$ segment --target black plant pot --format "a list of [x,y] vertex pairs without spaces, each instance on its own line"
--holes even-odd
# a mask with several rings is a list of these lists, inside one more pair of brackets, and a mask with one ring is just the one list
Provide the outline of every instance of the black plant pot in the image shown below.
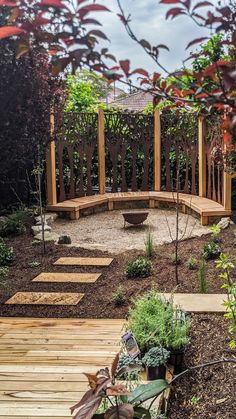
[[182,369],[184,365],[185,349],[186,348],[181,348],[177,350],[171,350],[170,356],[168,360],[168,363],[174,367],[174,370],[176,373],[181,372]]
[[146,367],[147,380],[150,381],[160,379],[164,379],[165,377],[166,371],[166,367],[163,365],[161,365],[157,367]]

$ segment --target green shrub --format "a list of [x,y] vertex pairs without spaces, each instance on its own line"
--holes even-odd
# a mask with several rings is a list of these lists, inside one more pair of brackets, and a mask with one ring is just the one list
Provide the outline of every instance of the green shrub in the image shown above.
[[202,257],[206,260],[214,259],[218,257],[220,253],[220,249],[218,244],[215,242],[208,242],[203,246]]
[[207,293],[208,291],[208,287],[206,275],[206,265],[204,260],[202,260],[200,264],[198,273],[199,285],[200,293]]
[[177,254],[176,256],[176,253],[172,253],[170,257],[171,264],[176,265],[180,265],[181,261],[181,259],[179,255]]
[[226,312],[224,316],[226,318],[230,321],[230,325],[228,327],[228,331],[232,337],[229,343],[230,348],[235,351],[236,347],[236,282],[231,270],[235,268],[235,262],[232,262],[226,254],[222,253],[219,258],[216,262],[216,268],[221,270],[220,277],[224,282],[221,287],[227,293],[227,297],[223,304],[226,309]]
[[221,230],[220,226],[219,226],[215,224],[214,225],[210,227],[210,230],[212,234],[211,233],[212,240],[213,242],[218,243],[219,241],[219,235],[221,231]]
[[191,256],[187,261],[186,264],[188,268],[188,269],[193,270],[195,270],[197,268],[198,264],[197,258],[196,260],[195,258]]
[[147,367],[157,367],[166,364],[167,361],[170,355],[170,351],[168,351],[164,348],[160,346],[156,347],[154,347],[149,350],[142,359],[142,361],[146,366]]
[[33,261],[28,263],[28,267],[33,268],[38,267],[42,264],[41,263],[37,261]]
[[1,266],[0,269],[0,281],[6,279],[9,273],[9,268],[5,266]]
[[155,346],[162,346],[168,350],[181,348],[189,342],[188,333],[191,325],[190,321],[183,316],[183,312],[180,308],[175,308],[172,301],[166,301],[163,297],[158,294],[156,290],[152,289],[141,296],[132,300],[133,305],[129,309],[128,316],[127,329],[132,331],[142,352],[144,352]]
[[125,302],[124,291],[123,287],[121,286],[122,285],[118,286],[112,294],[112,299],[114,303],[116,306],[120,306]]
[[13,248],[8,246],[7,245],[1,237],[0,239],[0,266],[3,266],[11,264],[15,259],[15,254]]
[[126,268],[125,273],[129,278],[133,278],[138,277],[142,278],[150,276],[153,271],[153,266],[152,264],[147,258],[143,257],[139,257],[134,260],[129,262]]
[[150,258],[154,255],[154,244],[153,237],[150,231],[149,231],[146,238],[145,243],[145,247],[146,255],[149,259]]
[[7,221],[0,226],[0,236],[5,237],[10,236],[14,236],[19,235],[24,233],[26,229],[22,221],[16,217],[14,216],[10,216]]
[[31,245],[34,246],[40,245],[41,241],[40,240],[34,239],[33,241],[32,239]]

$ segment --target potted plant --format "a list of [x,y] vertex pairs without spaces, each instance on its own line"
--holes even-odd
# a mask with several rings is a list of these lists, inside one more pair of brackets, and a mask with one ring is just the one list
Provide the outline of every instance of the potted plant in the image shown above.
[[142,361],[146,368],[147,378],[149,380],[163,379],[165,378],[166,368],[165,364],[166,364],[168,359],[169,359],[170,354],[171,353],[161,346],[157,346],[159,347],[154,347],[149,350],[145,355],[142,360]]
[[[133,381],[138,381],[139,377],[139,372],[143,369],[141,360],[137,358],[133,359],[129,355],[125,354],[120,354],[119,359],[118,366],[117,364],[116,372],[119,376],[119,379],[129,381],[135,380]],[[124,371],[123,373],[121,372]]]
[[142,355],[143,357],[151,348],[161,346],[167,349],[171,353],[169,362],[176,368],[178,369],[182,366],[184,357],[184,349],[189,340],[188,334],[190,329],[191,324],[190,320],[186,318],[182,309],[175,306],[173,302],[173,299],[167,300],[154,289],[152,289],[141,296],[139,296],[132,300],[132,305],[129,309],[128,317],[127,328],[133,332]]
[[181,370],[184,363],[185,349],[186,345],[189,341],[188,333],[190,328],[190,320],[186,319],[184,311],[180,308],[176,308],[174,312],[173,320],[172,318],[173,323],[169,337],[168,348],[170,351],[170,356],[168,361],[173,367],[174,365],[175,372],[179,372]]

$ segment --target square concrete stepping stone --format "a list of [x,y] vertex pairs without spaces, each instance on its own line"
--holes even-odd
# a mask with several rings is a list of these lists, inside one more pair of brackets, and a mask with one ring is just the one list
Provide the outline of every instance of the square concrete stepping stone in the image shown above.
[[84,294],[76,293],[72,293],[40,292],[17,292],[14,296],[7,300],[5,304],[19,304],[48,305],[76,305],[83,298]]
[[[187,294],[177,293],[173,295],[173,300],[175,305],[180,306],[186,311],[190,312],[205,313],[223,313],[227,311],[224,305],[223,307],[223,303],[227,298],[227,294]],[[171,294],[162,294],[168,299],[171,297]]]
[[93,283],[102,275],[99,273],[41,273],[31,281],[36,282],[61,282],[68,283],[66,282],[75,283]]
[[112,263],[113,259],[111,258],[100,258],[80,257],[61,257],[63,258],[59,258],[55,263],[54,261],[54,265],[61,265],[65,266],[69,265],[80,266],[108,266]]

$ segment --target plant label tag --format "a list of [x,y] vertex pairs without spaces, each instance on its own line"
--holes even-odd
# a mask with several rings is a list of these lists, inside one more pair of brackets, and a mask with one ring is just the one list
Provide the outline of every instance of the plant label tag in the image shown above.
[[127,352],[130,357],[134,359],[135,358],[140,354],[140,351],[136,340],[132,332],[131,331],[127,331],[122,337],[122,341],[126,348]]

